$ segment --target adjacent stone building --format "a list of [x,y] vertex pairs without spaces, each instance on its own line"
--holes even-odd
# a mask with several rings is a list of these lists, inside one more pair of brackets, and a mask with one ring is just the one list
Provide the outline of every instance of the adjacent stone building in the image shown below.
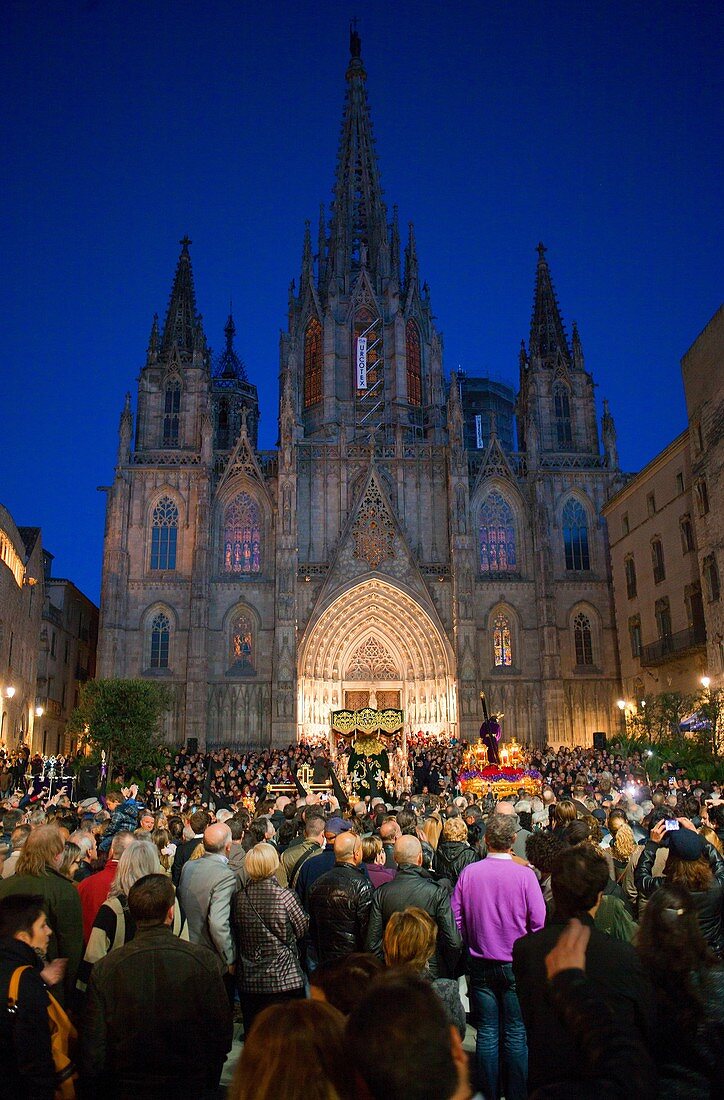
[[43,554],[40,528],[34,527],[17,527],[10,513],[0,504],[0,742],[9,751],[23,742],[30,743],[36,718],[36,683],[39,634],[43,595]]
[[66,732],[67,723],[77,703],[82,684],[95,676],[99,610],[70,580],[52,577],[53,556],[46,551],[44,555],[44,588],[37,677],[37,712],[32,748],[46,755],[54,755],[72,750],[71,738]]
[[689,422],[693,483],[692,511],[704,600],[704,612],[707,635],[707,672],[713,688],[724,688],[724,602],[721,589],[721,576],[724,569],[724,306],[721,306],[681,361]]
[[[480,725],[480,688],[488,691],[491,709],[504,712],[503,731],[526,741],[590,743],[594,731],[616,729],[619,682],[603,504],[620,482],[613,419],[605,412],[601,447],[591,377],[575,325],[569,340],[555,295],[545,248],[539,244],[529,341],[518,352],[517,451],[507,388],[494,393],[479,380],[444,376],[442,336],[433,319],[430,288],[421,276],[413,225],[403,243],[396,206],[391,216],[383,200],[358,37],[353,34],[331,210],[322,212],[316,237],[306,225],[299,281],[289,290],[287,327],[280,341],[279,449],[257,450],[258,396],[234,347],[231,318],[221,360],[212,359],[198,314],[187,238],[183,239],[165,322],[154,324],[139,381],[135,423],[129,394],[122,413],[116,474],[108,493],[101,608],[99,676],[158,677],[173,689],[169,739],[197,738],[201,745],[287,743],[301,736],[327,736],[331,711],[371,703],[403,708],[409,729],[471,737]],[[481,448],[473,418],[487,411]]]
[[623,487],[603,509],[608,525],[624,701],[638,708],[644,696],[673,692],[692,693],[700,690],[700,680],[706,669],[706,631],[695,527],[695,500],[688,428]]

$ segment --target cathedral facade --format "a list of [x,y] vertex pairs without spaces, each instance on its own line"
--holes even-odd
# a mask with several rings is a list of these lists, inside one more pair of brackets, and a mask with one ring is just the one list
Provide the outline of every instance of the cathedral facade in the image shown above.
[[196,738],[201,746],[286,744],[300,736],[328,736],[331,711],[373,704],[402,708],[408,730],[470,738],[481,722],[479,692],[486,690],[490,709],[503,713],[503,736],[536,742],[590,744],[594,731],[617,731],[619,684],[607,543],[601,507],[620,482],[613,421],[606,410],[600,441],[592,384],[576,328],[568,341],[543,245],[539,246],[530,337],[520,351],[516,450],[509,424],[473,411],[466,397],[473,381],[444,375],[442,338],[434,326],[429,287],[421,281],[413,226],[402,245],[396,207],[391,218],[383,201],[359,42],[353,34],[333,199],[329,218],[323,211],[315,242],[307,223],[299,282],[290,286],[287,329],[280,342],[279,448],[258,450],[258,394],[234,348],[234,324],[229,317],[224,354],[212,360],[197,310],[188,240],[184,239],[163,327],[155,321],[139,382],[134,431],[130,394],[121,417],[116,475],[108,493],[101,606],[99,676],[157,678],[173,688],[168,740]]

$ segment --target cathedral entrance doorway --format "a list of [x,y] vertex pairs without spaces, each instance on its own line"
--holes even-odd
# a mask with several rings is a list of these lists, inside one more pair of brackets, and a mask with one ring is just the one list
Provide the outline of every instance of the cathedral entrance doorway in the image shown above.
[[402,709],[405,716],[406,731],[453,735],[457,726],[454,659],[450,644],[425,607],[406,592],[385,581],[375,578],[352,586],[334,598],[308,628],[300,645],[297,737],[330,737],[330,712],[341,709],[358,710],[365,706]]

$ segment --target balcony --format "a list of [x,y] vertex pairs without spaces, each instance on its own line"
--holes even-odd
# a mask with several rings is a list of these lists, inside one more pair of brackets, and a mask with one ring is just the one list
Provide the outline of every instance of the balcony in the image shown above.
[[706,632],[704,624],[697,624],[686,629],[663,637],[650,644],[643,646],[640,658],[642,666],[654,667],[682,657],[706,647]]

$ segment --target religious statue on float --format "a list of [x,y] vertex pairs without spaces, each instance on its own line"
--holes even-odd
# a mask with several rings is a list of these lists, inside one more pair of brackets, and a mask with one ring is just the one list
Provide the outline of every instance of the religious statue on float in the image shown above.
[[499,744],[501,737],[501,728],[500,721],[504,715],[500,713],[489,714],[485,693],[481,690],[480,695],[484,719],[479,732],[480,739],[486,748],[489,764],[500,764]]
[[[369,706],[356,711],[336,711],[332,713],[332,731],[350,740],[350,746],[347,757],[346,777],[350,792],[357,799],[385,795],[391,770],[389,750],[386,741],[401,730],[403,722],[403,712],[392,708],[381,710]],[[372,698],[376,702],[374,692]]]

